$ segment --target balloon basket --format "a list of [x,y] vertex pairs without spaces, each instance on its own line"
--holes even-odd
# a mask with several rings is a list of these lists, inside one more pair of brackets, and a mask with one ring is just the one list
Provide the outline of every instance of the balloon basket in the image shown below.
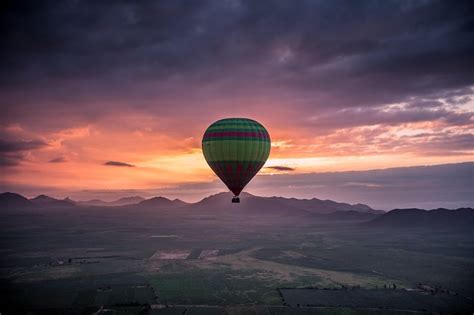
[[232,198],[232,203],[240,203],[240,198],[236,196]]

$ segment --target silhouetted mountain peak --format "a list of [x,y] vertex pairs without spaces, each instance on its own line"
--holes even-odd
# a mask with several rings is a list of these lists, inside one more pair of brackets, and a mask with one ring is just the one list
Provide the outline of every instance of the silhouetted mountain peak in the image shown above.
[[68,197],[67,197],[62,200],[71,204],[76,205],[76,202]]
[[373,209],[367,205],[359,203],[355,204],[354,204],[351,206],[357,209],[365,212],[370,212],[375,210]]
[[466,227],[471,227],[474,223],[474,209],[470,208],[461,208],[454,210],[450,210],[441,208],[430,210],[426,210],[415,208],[409,208],[407,209],[395,209],[369,222],[369,225],[377,227],[426,227],[430,228],[441,227],[453,228]]
[[159,196],[144,200],[138,203],[138,206],[142,207],[157,208],[176,208],[181,207],[187,205],[187,203],[181,200],[177,199],[171,200],[167,198]]
[[68,198],[63,199],[65,200],[56,199],[46,195],[42,194],[34,198],[30,199],[30,201],[37,205],[41,206],[56,207],[71,207],[75,206],[75,202]]
[[146,199],[140,196],[131,196],[129,197],[123,197],[119,199],[112,201],[104,201],[99,199],[95,199],[84,201],[80,201],[76,203],[78,204],[88,206],[97,206],[101,207],[103,206],[107,207],[118,206],[123,206],[137,204]]
[[19,194],[10,192],[5,192],[0,194],[0,200],[28,200],[28,199]]
[[365,205],[353,206],[349,204],[336,202],[329,200],[324,201],[316,198],[308,199],[287,198],[278,196],[266,197],[257,196],[247,193],[240,194],[240,204],[231,205],[231,201],[233,194],[229,192],[223,192],[204,198],[190,207],[199,209],[199,211],[222,210],[227,210],[258,214],[302,215],[321,214],[326,214],[338,211],[348,211],[367,212],[378,214],[376,210],[371,209],[370,207]]
[[56,200],[58,199],[53,198],[43,194],[41,194],[36,197],[30,199],[31,201],[38,202],[47,202]]
[[5,209],[18,209],[29,208],[33,205],[31,201],[19,194],[9,192],[5,192],[0,194],[0,208]]

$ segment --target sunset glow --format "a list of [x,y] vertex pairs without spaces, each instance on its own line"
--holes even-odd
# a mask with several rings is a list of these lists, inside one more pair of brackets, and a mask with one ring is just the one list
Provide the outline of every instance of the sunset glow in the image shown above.
[[[461,65],[452,61],[464,57],[469,42],[460,30],[456,41],[452,39],[462,21],[456,20],[405,36],[410,26],[384,20],[383,14],[372,16],[364,28],[350,15],[342,31],[335,25],[327,34],[310,26],[319,10],[307,14],[301,9],[301,19],[309,23],[287,23],[277,17],[286,13],[285,8],[275,9],[280,12],[242,30],[241,22],[249,11],[238,5],[217,2],[201,9],[205,12],[220,12],[228,18],[207,19],[195,11],[184,14],[151,34],[148,30],[147,12],[138,10],[132,5],[117,4],[107,8],[113,18],[100,24],[100,31],[94,35],[82,26],[80,16],[53,33],[56,24],[78,14],[81,4],[61,7],[52,16],[48,7],[41,8],[36,14],[47,22],[44,43],[26,42],[12,35],[5,53],[13,62],[2,73],[2,111],[0,123],[1,147],[1,190],[13,190],[31,196],[40,190],[61,197],[83,190],[137,191],[180,187],[185,184],[213,183],[216,179],[202,156],[201,141],[205,128],[218,119],[228,117],[247,117],[258,120],[267,128],[272,139],[272,152],[260,175],[347,171],[474,161],[474,86],[472,56]],[[34,39],[38,24],[21,24],[22,15],[34,13],[11,11],[9,22],[23,33]],[[405,14],[418,17],[408,24],[424,18],[415,7]],[[89,7],[84,12],[96,17],[101,13]],[[384,13],[399,9],[388,6],[377,8]],[[172,9],[167,7],[156,11],[156,16]],[[276,39],[270,31],[276,29],[281,33]],[[338,37],[337,45],[330,39]]]

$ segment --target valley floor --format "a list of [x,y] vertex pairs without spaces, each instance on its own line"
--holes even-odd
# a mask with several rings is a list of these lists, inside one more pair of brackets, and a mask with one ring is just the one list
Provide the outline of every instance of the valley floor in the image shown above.
[[357,221],[325,222],[280,216],[239,216],[237,212],[224,215],[144,211],[140,212],[113,212],[85,210],[59,215],[17,216],[4,217],[1,242],[1,291],[3,298],[0,307],[2,314],[31,311],[36,312],[103,312],[111,308],[121,314],[315,314],[398,314],[422,312],[463,313],[474,311],[474,237],[471,231],[369,228]]

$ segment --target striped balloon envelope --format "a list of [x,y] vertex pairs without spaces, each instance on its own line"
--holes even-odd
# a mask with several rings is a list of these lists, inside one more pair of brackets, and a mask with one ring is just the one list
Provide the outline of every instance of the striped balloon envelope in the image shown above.
[[234,195],[233,202],[239,202],[239,195],[243,189],[264,165],[270,153],[271,143],[269,134],[265,128],[258,122],[254,120],[246,118],[227,118],[216,121],[208,127],[204,134],[202,142],[202,149],[205,158],[210,167]]

